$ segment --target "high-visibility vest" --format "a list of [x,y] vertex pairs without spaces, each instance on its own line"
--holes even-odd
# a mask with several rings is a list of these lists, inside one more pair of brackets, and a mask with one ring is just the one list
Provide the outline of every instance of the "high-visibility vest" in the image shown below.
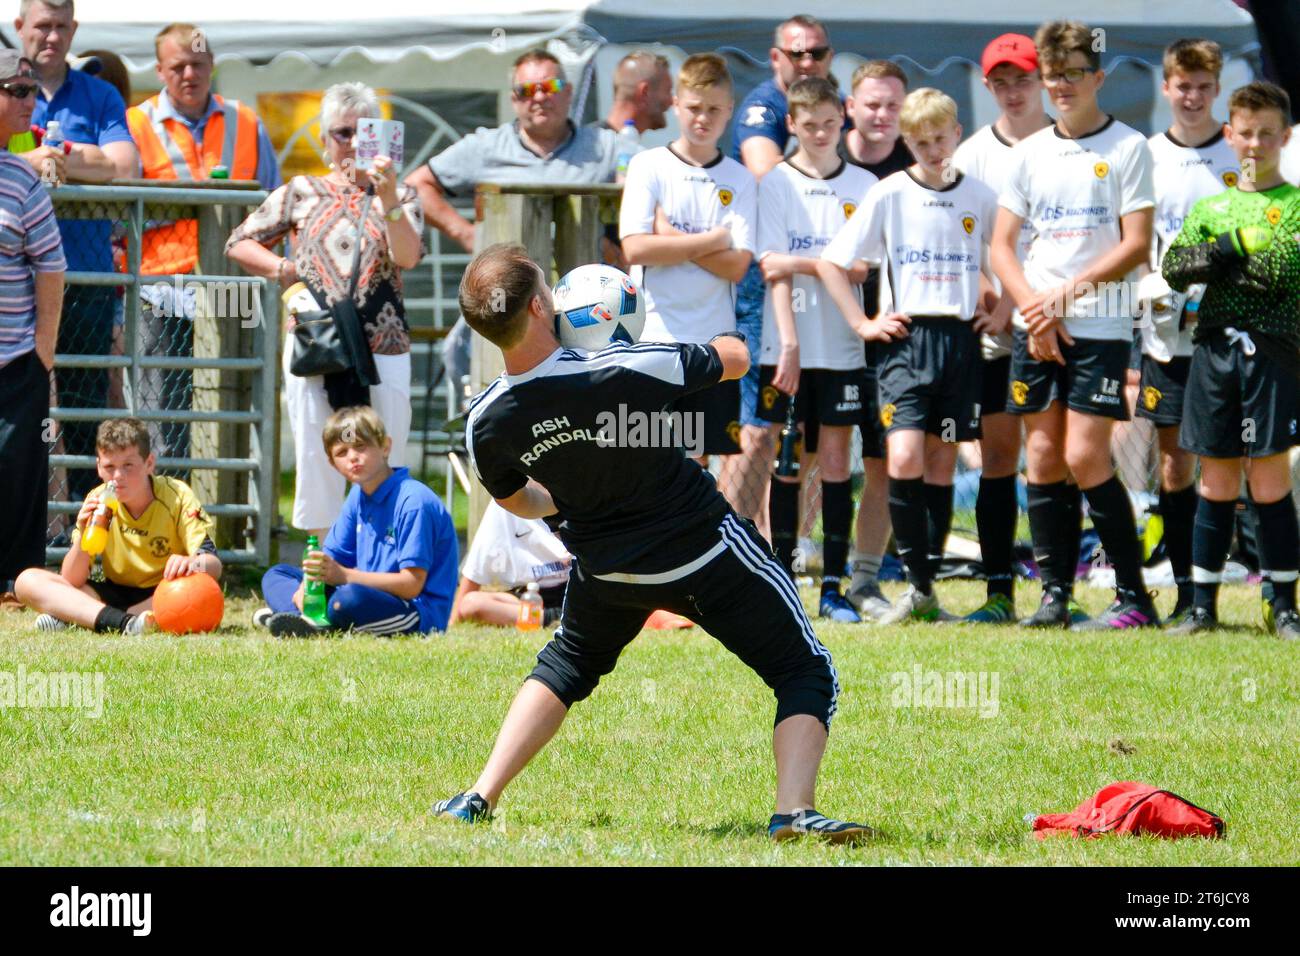
[[[255,180],[258,160],[258,119],[252,109],[240,103],[211,94],[218,108],[206,122],[201,154],[189,129],[178,120],[160,117],[159,95],[127,111],[128,127],[141,156],[144,178],[164,180],[205,180],[216,165],[226,166],[230,179]],[[192,272],[198,260],[197,220],[185,219],[145,230],[142,239],[142,273],[152,275]]]

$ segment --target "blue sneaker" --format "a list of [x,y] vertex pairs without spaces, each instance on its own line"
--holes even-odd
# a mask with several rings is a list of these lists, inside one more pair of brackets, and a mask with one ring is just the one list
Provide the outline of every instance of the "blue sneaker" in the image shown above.
[[824,816],[813,809],[800,809],[791,814],[774,814],[769,822],[768,833],[772,841],[780,842],[810,835],[834,844],[858,845],[878,836],[874,829],[864,824],[835,820]]
[[861,618],[846,598],[837,591],[829,591],[821,595],[819,610],[819,617],[843,623],[861,623]]
[[432,808],[432,813],[436,816],[453,818],[469,824],[490,820],[492,814],[490,806],[484,798],[475,792],[461,792],[452,797],[435,803]]

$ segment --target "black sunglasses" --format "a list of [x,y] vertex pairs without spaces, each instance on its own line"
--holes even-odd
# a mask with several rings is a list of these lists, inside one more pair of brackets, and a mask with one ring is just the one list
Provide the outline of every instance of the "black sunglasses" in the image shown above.
[[781,52],[793,62],[798,62],[806,56],[810,56],[815,62],[820,62],[826,59],[830,52],[830,47],[826,46],[821,46],[808,49],[798,50],[782,49]]
[[356,133],[356,127],[339,127],[329,131],[330,136],[337,142],[345,145],[349,144]]
[[0,84],[0,90],[12,97],[18,99],[25,99],[35,94],[38,88],[35,84],[18,82],[6,82]]

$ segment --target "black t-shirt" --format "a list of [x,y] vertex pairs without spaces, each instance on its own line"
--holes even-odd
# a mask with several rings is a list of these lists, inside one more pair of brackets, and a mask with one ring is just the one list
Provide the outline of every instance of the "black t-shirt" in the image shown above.
[[[894,173],[903,170],[912,165],[915,161],[901,136],[896,140],[895,147],[885,159],[875,164],[858,162],[849,153],[845,143],[847,133],[841,140],[838,147],[838,154],[845,161],[868,171],[881,180]],[[880,309],[880,281],[879,270],[874,266],[869,268],[867,277],[863,285],[863,306],[867,316],[874,316]],[[869,365],[874,368],[874,343],[867,342],[865,346]]]
[[729,508],[711,476],[676,445],[664,441],[664,408],[670,401],[720,382],[723,365],[714,347],[699,344],[647,343],[630,346],[619,344],[594,353],[560,348],[528,373],[500,376],[471,403],[466,424],[469,456],[481,483],[495,499],[508,498],[533,478],[551,493],[562,519],[558,532],[566,547],[590,573],[658,573],[689,563],[718,541],[717,527]]

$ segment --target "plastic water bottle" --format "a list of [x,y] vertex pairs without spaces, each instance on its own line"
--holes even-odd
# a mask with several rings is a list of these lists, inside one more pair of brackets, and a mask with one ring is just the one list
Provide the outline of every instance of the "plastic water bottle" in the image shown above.
[[540,629],[543,623],[544,613],[544,605],[537,582],[530,582],[527,586],[518,611],[517,622],[517,628],[522,631],[531,631]]
[[640,135],[634,121],[629,119],[624,123],[622,128],[618,133],[618,148],[616,164],[616,182],[622,184],[625,180],[631,157],[640,151]]
[[102,554],[106,548],[113,515],[118,506],[115,481],[109,481],[101,498],[82,536],[80,545],[83,552],[93,557]]
[[[328,627],[330,623],[327,610],[326,586],[324,580],[305,573],[306,586],[303,602],[303,616],[319,627]],[[314,551],[320,551],[318,538],[314,535],[309,535],[304,553],[304,561]]]
[[65,141],[61,129],[61,124],[56,120],[51,120],[47,123],[42,143],[42,145],[57,149],[62,149]]

